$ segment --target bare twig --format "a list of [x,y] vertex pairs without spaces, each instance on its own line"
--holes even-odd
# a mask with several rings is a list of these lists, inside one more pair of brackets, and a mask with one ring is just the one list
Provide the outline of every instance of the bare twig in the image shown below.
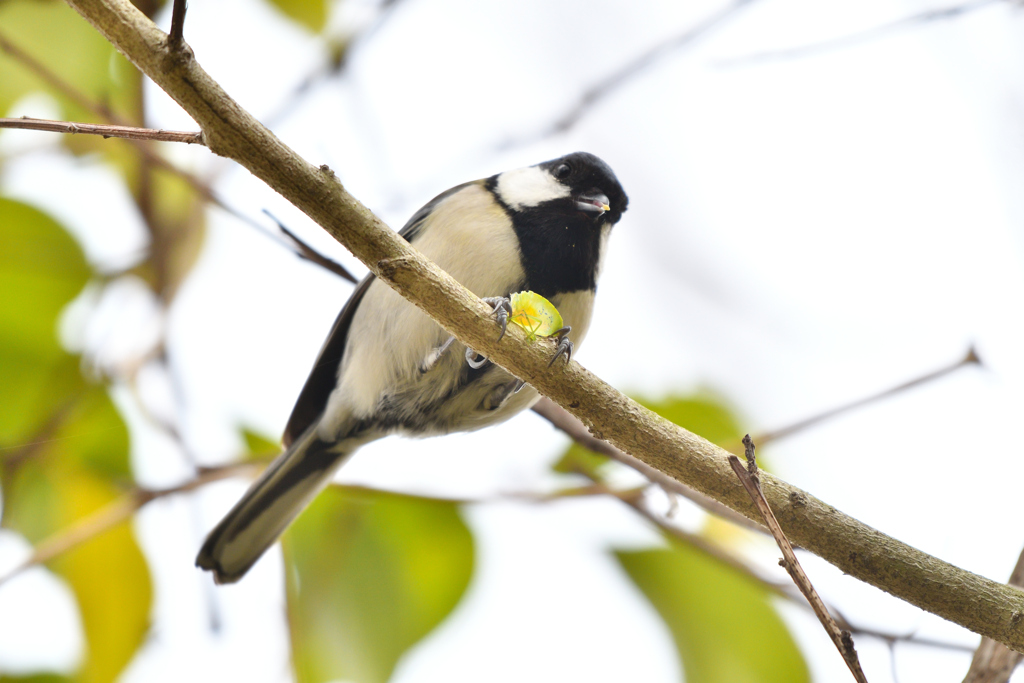
[[183,44],[183,30],[187,6],[187,0],[174,0],[173,5],[171,25],[168,37],[169,44],[172,49],[180,49]]
[[32,553],[25,561],[0,578],[0,586],[27,569],[49,561],[127,520],[139,509],[153,500],[171,495],[191,491],[211,482],[226,478],[248,469],[255,469],[266,464],[258,461],[250,461],[202,470],[199,475],[180,485],[164,489],[148,489],[137,487],[94,512],[78,520],[68,527],[60,530],[37,544]]
[[[1019,652],[1009,649],[1004,645],[989,638],[983,637],[975,653],[963,683],[1006,683],[1024,656]],[[1023,549],[1007,584],[1024,588],[1024,551]]]
[[977,0],[971,2],[928,10],[862,31],[845,36],[802,46],[785,49],[760,52],[718,61],[716,65],[726,67],[745,66],[755,64],[796,59],[829,52],[862,44],[899,31],[926,24],[958,18],[972,12],[1006,0]]
[[270,212],[265,209],[262,211],[277,224],[281,232],[285,234],[294,244],[296,250],[295,253],[301,258],[312,262],[352,283],[359,282],[344,266],[319,252],[298,237]]
[[54,436],[65,423],[85,391],[79,390],[64,397],[62,402],[54,408],[39,428],[23,442],[0,447],[0,466],[8,471],[15,469],[27,460],[33,457],[47,445],[61,438]]
[[117,125],[81,123],[38,119],[23,116],[19,118],[0,118],[0,128],[23,129],[72,134],[82,134],[97,135],[107,138],[116,138],[136,140],[152,140],[203,145],[202,132],[169,131]]
[[[267,460],[253,459],[220,466],[200,468],[197,475],[179,485],[158,489],[152,489],[136,486],[111,502],[38,543],[29,558],[0,578],[0,586],[29,568],[51,561],[124,522],[140,509],[152,501],[174,495],[191,492],[208,484],[241,474],[253,474],[267,465]],[[642,494],[642,489],[636,488],[621,490],[613,489],[601,483],[571,487],[540,493],[527,491],[502,493],[486,498],[475,498],[417,495],[422,498],[459,504],[481,504],[498,500],[540,503],[591,496],[611,496],[625,500],[633,499]],[[334,484],[345,491],[394,492],[367,486]]]
[[641,72],[671,52],[691,45],[738,14],[743,9],[755,0],[735,0],[718,10],[693,27],[656,45],[635,59],[586,89],[572,105],[547,128],[534,138],[526,140],[506,142],[503,146],[508,147],[547,138],[567,131],[574,126],[599,102],[607,97]]
[[746,450],[747,466],[746,470],[735,455],[729,457],[729,463],[761,515],[782,552],[784,557],[780,562],[790,575],[794,582],[811,605],[823,626],[849,667],[855,679],[860,683],[867,683],[867,679],[862,671],[850,633],[840,629],[830,614],[797,560],[793,548],[774,515],[762,491],[754,453],[754,445],[748,434],[744,439]]
[[981,365],[981,359],[972,345],[964,356],[951,364],[920,376],[880,392],[822,412],[786,426],[757,435],[755,442],[761,445],[787,437],[840,415],[879,401],[940,378],[968,365]]

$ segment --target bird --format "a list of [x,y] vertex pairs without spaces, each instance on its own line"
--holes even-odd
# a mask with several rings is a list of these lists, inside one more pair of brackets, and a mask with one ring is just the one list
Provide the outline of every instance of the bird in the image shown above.
[[[505,421],[538,402],[538,391],[456,341],[422,311],[371,274],[360,282],[338,315],[290,415],[282,440],[284,449],[208,535],[196,559],[196,566],[212,572],[216,583],[239,581],[360,446],[393,433],[419,437],[474,430]],[[578,152],[459,185],[439,194],[415,213],[398,233],[472,292],[493,304],[503,336],[512,292],[532,291],[548,299],[558,310],[567,326],[559,331],[553,361],[564,356],[566,364],[590,326],[595,293],[610,232],[628,206],[628,198],[611,168],[593,153]]]

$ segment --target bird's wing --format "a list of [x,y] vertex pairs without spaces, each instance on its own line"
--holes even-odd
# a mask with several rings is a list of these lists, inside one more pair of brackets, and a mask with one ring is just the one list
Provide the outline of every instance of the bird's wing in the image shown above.
[[[320,417],[326,407],[330,395],[337,383],[337,374],[345,349],[352,319],[358,306],[375,278],[371,273],[361,281],[341,310],[316,360],[289,418],[282,440],[286,448]],[[438,204],[472,184],[471,182],[453,187],[435,197],[412,216],[398,234],[412,244],[419,235],[426,219]]]

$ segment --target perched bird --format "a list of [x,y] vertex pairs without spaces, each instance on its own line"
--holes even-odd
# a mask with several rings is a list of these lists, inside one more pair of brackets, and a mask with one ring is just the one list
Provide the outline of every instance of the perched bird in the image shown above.
[[[336,471],[361,445],[392,433],[423,436],[474,430],[503,421],[534,404],[540,395],[510,374],[456,342],[429,317],[371,274],[361,281],[338,316],[291,414],[282,440],[286,448],[208,536],[197,557],[196,566],[212,571],[218,584],[239,580],[331,479]],[[628,199],[611,169],[595,155],[580,152],[453,187],[418,210],[399,233],[471,291],[495,304],[503,332],[509,294],[528,289],[552,301],[566,324],[554,359],[571,356],[572,344],[565,335],[570,327],[576,343],[581,343],[589,327],[596,286],[609,233],[626,208]]]

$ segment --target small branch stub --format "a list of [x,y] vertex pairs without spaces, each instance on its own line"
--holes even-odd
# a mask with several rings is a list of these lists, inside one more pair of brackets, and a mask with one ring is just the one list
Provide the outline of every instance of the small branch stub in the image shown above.
[[174,0],[173,5],[172,18],[170,30],[168,37],[169,46],[174,50],[179,50],[184,46],[183,31],[185,16],[187,9],[187,0]]

